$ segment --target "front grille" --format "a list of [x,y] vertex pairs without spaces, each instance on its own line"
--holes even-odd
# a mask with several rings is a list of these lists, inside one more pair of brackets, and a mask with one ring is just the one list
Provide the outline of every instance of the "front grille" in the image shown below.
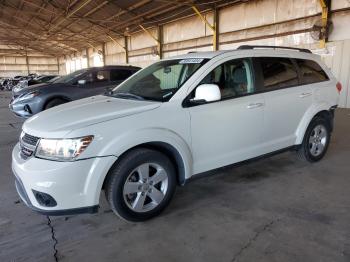
[[21,157],[24,159],[26,159],[32,156],[34,151],[29,149],[22,145],[21,146]]
[[37,143],[39,139],[38,137],[32,136],[28,134],[24,134],[23,138],[22,136],[22,141],[27,144],[29,145],[36,146]]
[[20,147],[21,155],[22,159],[26,159],[32,156],[33,156],[35,150],[38,142],[39,138],[25,133],[20,139]]

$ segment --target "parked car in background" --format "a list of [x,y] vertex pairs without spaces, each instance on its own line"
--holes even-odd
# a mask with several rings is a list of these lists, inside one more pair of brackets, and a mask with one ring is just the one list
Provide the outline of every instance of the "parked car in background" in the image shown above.
[[19,76],[3,78],[0,82],[0,89],[3,90],[11,91],[12,90],[15,88],[18,90],[28,86],[27,82],[39,76],[36,74],[30,74],[26,76]]
[[57,75],[43,75],[23,80],[20,80],[12,89],[13,93],[17,93],[21,90],[28,87],[29,86],[36,84],[44,83],[48,83],[53,81],[59,78],[59,76]]
[[12,78],[5,78],[0,82],[1,86],[2,91],[3,90],[10,91],[12,90],[14,86],[18,84],[19,80],[15,80]]
[[313,162],[321,160],[325,154],[331,138],[334,111],[338,103],[341,86],[319,57],[304,49],[291,50],[287,48],[242,46],[239,50],[196,53],[192,53],[159,61],[142,70],[117,87],[107,95],[101,95],[79,100],[43,112],[25,122],[20,138],[12,153],[12,169],[15,175],[18,193],[26,204],[33,209],[46,215],[63,215],[97,211],[102,189],[112,210],[122,218],[132,221],[142,221],[158,215],[169,203],[178,184],[183,185],[193,176],[210,170],[286,149],[296,150],[302,160]]
[[52,82],[37,84],[31,86],[12,93],[12,99],[9,105],[10,110],[18,116],[25,117],[29,117],[46,109],[71,101],[103,93],[116,86],[140,69],[139,67],[129,66],[104,66],[79,70],[65,76],[63,76]]

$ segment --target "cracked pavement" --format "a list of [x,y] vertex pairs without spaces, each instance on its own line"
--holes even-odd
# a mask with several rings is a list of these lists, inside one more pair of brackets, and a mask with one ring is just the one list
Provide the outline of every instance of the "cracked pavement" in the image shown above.
[[[191,261],[196,262],[211,261],[259,262],[284,261],[333,262],[350,261],[350,118],[350,110],[339,109],[336,113],[335,131],[327,154],[321,162],[315,164],[301,163],[292,151],[243,165],[219,169],[200,179],[195,180],[184,187],[179,188],[171,204],[161,216],[145,223],[128,223],[121,220],[110,211],[102,193],[100,213],[96,214],[66,217],[50,217],[57,241],[58,261],[145,261],[160,262]],[[7,107],[10,93],[0,92],[0,258],[1,262],[55,261],[54,254],[54,242],[46,217],[33,212],[22,204],[15,190],[11,169],[11,151],[19,136],[22,121],[10,113]]]

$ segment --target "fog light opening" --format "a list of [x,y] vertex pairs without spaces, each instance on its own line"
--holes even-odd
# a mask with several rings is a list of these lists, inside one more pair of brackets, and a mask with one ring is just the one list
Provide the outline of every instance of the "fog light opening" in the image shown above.
[[57,205],[57,203],[53,197],[45,193],[40,192],[33,190],[32,190],[36,199],[40,205],[47,207],[53,207]]

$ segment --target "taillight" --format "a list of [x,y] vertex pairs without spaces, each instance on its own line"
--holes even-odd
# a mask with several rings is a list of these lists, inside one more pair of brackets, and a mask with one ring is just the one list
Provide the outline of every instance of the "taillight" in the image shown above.
[[340,82],[339,81],[336,85],[336,89],[338,90],[338,93],[340,93],[342,89],[342,86]]

